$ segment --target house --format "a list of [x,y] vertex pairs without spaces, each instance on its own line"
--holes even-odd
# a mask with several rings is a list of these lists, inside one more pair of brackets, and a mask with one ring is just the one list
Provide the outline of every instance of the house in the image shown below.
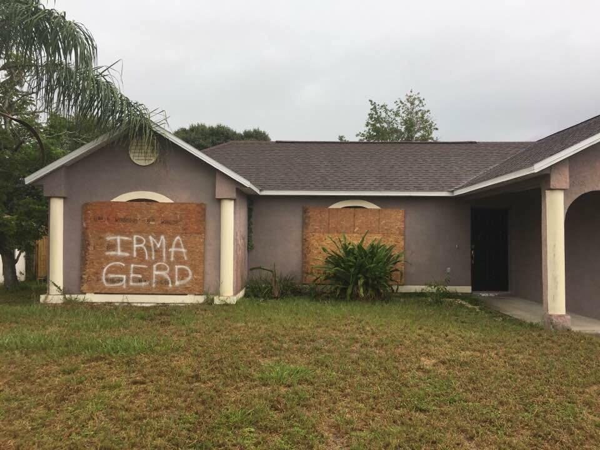
[[385,143],[345,142],[230,142],[200,152],[164,129],[156,128],[161,143],[159,153],[143,148],[143,143],[115,141],[105,135],[27,177],[26,182],[41,186],[50,203],[50,289],[43,302],[62,301],[61,293],[81,296],[94,302],[169,303],[202,302],[209,294],[221,302],[233,302],[243,295],[249,266],[272,266],[305,282],[311,280],[313,263],[319,259],[320,245],[330,236],[369,234],[394,243],[406,256],[396,288],[400,292],[418,291],[428,282],[448,280],[451,289],[462,292],[481,291],[510,291],[513,295],[543,303],[548,326],[569,327],[568,311],[600,318],[600,257],[600,115],[534,142],[407,142]]
[[[26,259],[24,254],[21,254],[17,262],[16,267],[16,271],[18,280],[23,281],[25,280],[25,266],[26,262],[25,259]],[[4,277],[2,264],[0,264],[0,283],[1,285],[4,281]],[[19,256],[19,252],[15,250],[15,257]]]

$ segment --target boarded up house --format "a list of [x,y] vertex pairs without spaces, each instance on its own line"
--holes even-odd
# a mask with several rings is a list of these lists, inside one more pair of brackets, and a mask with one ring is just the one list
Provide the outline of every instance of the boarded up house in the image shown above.
[[[429,282],[449,280],[449,288],[460,292],[483,291],[509,291],[521,297],[543,303],[548,322],[568,326],[568,310],[600,318],[600,277],[595,275],[600,269],[600,134],[600,116],[534,142],[406,142],[384,143],[346,142],[231,142],[200,152],[164,129],[157,128],[161,145],[157,155],[139,151],[139,145],[100,138],[29,176],[25,182],[41,185],[50,202],[49,290],[43,301],[62,301],[60,290],[96,302],[167,303],[202,302],[209,294],[224,302],[234,302],[243,295],[249,266],[276,266],[281,272],[294,275],[298,281],[310,282],[321,255],[318,250],[328,237],[345,235],[353,239],[364,234],[392,243],[406,255],[401,274],[395,280],[398,292],[418,291]],[[248,252],[249,229],[254,248]]]

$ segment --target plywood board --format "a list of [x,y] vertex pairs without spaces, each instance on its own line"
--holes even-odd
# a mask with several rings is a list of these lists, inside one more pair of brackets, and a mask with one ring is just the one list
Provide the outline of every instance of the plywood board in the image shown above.
[[[365,244],[380,239],[384,244],[394,245],[395,251],[404,253],[405,244],[404,240],[405,224],[405,217],[404,210],[398,209],[371,209],[351,208],[337,209],[305,207],[303,222],[303,282],[308,283],[313,282],[319,273],[318,266],[323,264],[325,256],[323,248],[331,249],[335,248],[335,241],[345,236],[349,241],[358,242],[366,232]],[[401,271],[394,274],[393,282],[400,285],[404,283],[404,261],[396,266]]]
[[83,206],[83,250],[82,293],[161,294],[202,294],[204,287],[205,211],[205,204],[181,203],[125,202],[93,202]]

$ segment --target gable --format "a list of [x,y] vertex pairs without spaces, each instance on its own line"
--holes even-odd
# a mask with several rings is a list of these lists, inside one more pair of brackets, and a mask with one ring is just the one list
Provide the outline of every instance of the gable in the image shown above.
[[[25,178],[25,184],[35,183],[48,175],[62,168],[70,166],[104,148],[115,142],[115,137],[106,134],[74,151],[41,169]],[[163,128],[156,126],[155,130],[163,139],[177,148],[186,152],[201,161],[231,178],[245,187],[257,192],[259,191],[251,182],[213,159],[194,148]]]

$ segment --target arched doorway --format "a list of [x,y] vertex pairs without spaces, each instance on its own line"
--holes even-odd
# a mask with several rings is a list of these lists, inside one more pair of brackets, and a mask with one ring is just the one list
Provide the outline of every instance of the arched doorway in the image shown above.
[[566,282],[566,309],[570,312],[600,319],[600,191],[594,191],[580,196],[572,203],[567,212],[565,221]]

